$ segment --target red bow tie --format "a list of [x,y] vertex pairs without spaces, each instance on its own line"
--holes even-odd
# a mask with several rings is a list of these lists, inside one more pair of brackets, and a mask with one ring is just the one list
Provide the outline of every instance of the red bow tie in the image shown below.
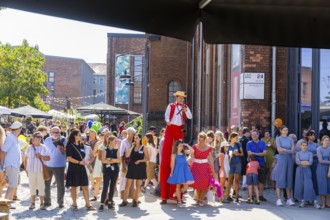
[[178,106],[183,106],[183,104],[177,103],[175,104]]

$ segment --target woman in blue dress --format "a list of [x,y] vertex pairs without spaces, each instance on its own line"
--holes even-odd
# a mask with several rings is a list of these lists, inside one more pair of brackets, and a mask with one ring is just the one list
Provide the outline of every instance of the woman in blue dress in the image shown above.
[[185,155],[184,146],[187,146],[189,149],[189,153],[193,155],[194,151],[188,144],[184,144],[181,140],[179,140],[174,144],[171,159],[171,172],[167,182],[170,184],[175,184],[176,186],[176,194],[179,208],[183,205],[182,201],[181,194],[187,190],[189,184],[190,184],[194,183],[194,179],[192,174],[188,166]]
[[317,166],[318,162],[317,155],[317,149],[319,145],[318,144],[314,142],[315,138],[315,133],[313,130],[309,130],[307,133],[306,137],[307,141],[307,150],[313,154],[313,162],[311,166],[312,178],[314,190],[316,195],[318,195],[318,189],[316,173]]
[[316,172],[317,176],[318,188],[322,203],[320,208],[330,207],[328,203],[330,194],[330,178],[328,178],[328,171],[330,164],[330,148],[328,147],[329,143],[329,137],[325,135],[325,136],[322,137],[321,142],[322,144],[317,150],[318,163]]
[[296,164],[298,165],[296,170],[295,183],[294,198],[301,200],[300,207],[304,207],[306,202],[314,203],[314,207],[318,209],[320,208],[319,204],[317,203],[316,196],[313,186],[312,177],[311,166],[313,163],[313,154],[307,150],[307,143],[306,141],[302,141],[300,147],[301,147],[301,151],[296,154]]
[[294,203],[291,198],[291,192],[293,185],[293,174],[294,160],[293,156],[295,152],[295,147],[294,143],[292,139],[288,137],[288,128],[284,125],[280,127],[281,136],[276,138],[276,143],[277,149],[279,153],[277,163],[276,163],[274,176],[276,183],[276,194],[277,198],[276,205],[281,206],[283,205],[281,199],[280,200],[281,189],[286,188],[287,198],[286,204],[291,206],[295,204]]

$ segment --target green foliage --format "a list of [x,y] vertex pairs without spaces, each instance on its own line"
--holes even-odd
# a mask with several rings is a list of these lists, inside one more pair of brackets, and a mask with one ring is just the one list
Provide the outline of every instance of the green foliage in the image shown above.
[[14,47],[8,44],[4,45],[0,43],[0,104],[8,106],[10,108],[14,108],[19,106],[30,105],[44,111],[48,111],[50,107],[42,101],[40,96],[48,94],[48,89],[44,86],[47,76],[42,70],[45,60],[42,54],[39,50],[37,46],[31,47],[26,40],[23,40],[22,45]]
[[130,123],[126,124],[126,128],[130,127],[131,126],[133,127],[138,131],[136,132],[142,135],[143,131],[143,117],[141,116],[142,117],[138,117],[132,121]]
[[83,116],[79,115],[80,116],[76,116],[75,121],[76,122],[77,122],[85,121],[85,118]]

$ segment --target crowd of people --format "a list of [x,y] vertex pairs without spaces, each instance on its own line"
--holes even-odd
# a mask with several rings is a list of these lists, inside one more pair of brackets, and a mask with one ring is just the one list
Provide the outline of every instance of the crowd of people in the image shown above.
[[[17,199],[16,191],[19,184],[20,169],[24,168],[28,176],[31,199],[30,209],[36,209],[36,197],[40,197],[40,209],[45,210],[56,201],[51,201],[51,184],[57,185],[57,202],[59,209],[64,207],[65,188],[70,188],[70,193],[72,200],[71,210],[78,210],[77,201],[77,191],[82,191],[87,211],[97,210],[92,205],[91,201],[100,201],[99,212],[104,211],[105,207],[113,210],[115,206],[114,195],[117,190],[122,200],[118,207],[127,207],[131,198],[133,208],[140,205],[140,194],[145,193],[149,186],[154,188],[156,194],[161,192],[160,176],[165,135],[167,129],[161,128],[157,137],[157,129],[151,126],[145,136],[138,134],[135,128],[125,126],[124,122],[120,123],[119,128],[114,130],[109,124],[88,127],[85,123],[69,129],[62,129],[61,122],[56,122],[27,128],[31,134],[26,146],[22,146],[20,139],[22,132],[22,123],[14,122],[5,130],[0,126],[0,187],[1,196],[3,187],[7,185],[5,198],[11,200]],[[166,180],[168,184],[175,186],[175,193],[169,199],[175,199],[179,207],[185,206],[185,195],[189,186],[194,189],[194,199],[199,206],[204,206],[207,192],[211,190],[209,179],[213,179],[221,185],[222,194],[218,201],[224,203],[241,202],[240,190],[248,190],[247,203],[257,205],[268,200],[263,196],[264,189],[274,189],[277,197],[275,203],[278,207],[283,205],[281,191],[284,191],[285,204],[291,206],[299,202],[300,208],[310,204],[317,208],[329,208],[330,188],[329,168],[330,162],[329,136],[325,134],[317,139],[313,130],[304,130],[302,139],[298,141],[295,135],[288,133],[288,128],[282,125],[279,129],[280,133],[277,137],[273,138],[268,130],[261,132],[258,126],[252,128],[232,126],[229,132],[214,131],[200,132],[197,137],[196,143],[191,146],[180,139],[174,142],[169,160],[170,164],[169,176]],[[162,199],[161,204],[165,206],[167,198]],[[320,205],[316,196],[320,196]],[[89,195],[90,188],[94,194]]]

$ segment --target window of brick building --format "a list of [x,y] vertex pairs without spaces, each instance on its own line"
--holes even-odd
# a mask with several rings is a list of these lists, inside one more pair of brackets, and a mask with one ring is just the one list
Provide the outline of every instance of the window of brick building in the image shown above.
[[143,56],[141,55],[136,55],[138,56],[134,56],[134,81],[133,96],[133,100],[134,104],[141,104],[142,102],[142,81],[143,63]]
[[176,81],[171,81],[168,85],[168,97],[169,103],[175,102],[175,97],[173,96],[173,92],[174,93],[179,90],[180,90],[180,86],[178,82]]
[[104,84],[104,80],[101,76],[100,78],[100,85],[103,85]]
[[55,80],[55,73],[53,72],[48,72],[48,82],[54,82]]

